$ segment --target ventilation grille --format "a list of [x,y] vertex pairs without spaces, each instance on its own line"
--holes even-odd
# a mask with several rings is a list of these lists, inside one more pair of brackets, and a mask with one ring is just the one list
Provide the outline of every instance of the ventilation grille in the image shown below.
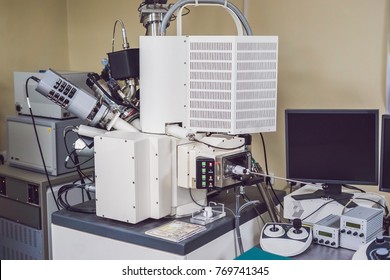
[[9,260],[44,259],[42,241],[42,231],[37,230],[20,224],[18,224],[2,218],[0,218],[0,259],[5,260]]
[[236,129],[239,131],[251,132],[255,130],[259,132],[268,131],[272,131],[276,129],[277,67],[277,53],[278,47],[276,42],[244,42],[237,44],[237,75],[236,98]]
[[233,134],[274,131],[276,127],[277,69],[278,44],[276,37],[247,36],[241,37],[207,37],[198,36],[189,38],[189,66],[188,87],[189,91],[188,112],[188,119],[189,127],[195,131],[216,132],[221,132]]

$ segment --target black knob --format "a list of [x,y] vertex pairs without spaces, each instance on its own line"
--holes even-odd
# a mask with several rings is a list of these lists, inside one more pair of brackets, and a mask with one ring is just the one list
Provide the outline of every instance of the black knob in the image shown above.
[[390,254],[388,249],[384,248],[380,248],[376,250],[375,255],[379,258],[377,259],[383,260],[387,259],[387,258],[389,255]]
[[347,234],[351,234],[352,233],[349,229],[347,232]]
[[325,244],[327,245],[331,242],[328,240],[324,242],[326,243]]
[[293,232],[297,234],[302,233],[301,226],[302,228],[302,220],[297,218],[293,220],[293,224],[294,230]]
[[347,230],[343,229],[342,228],[341,233],[345,233],[346,231]]
[[20,104],[16,104],[15,108],[17,112],[20,112],[22,110],[22,106]]
[[314,238],[313,241],[316,242],[318,241],[318,238]]
[[336,244],[337,243],[333,242],[332,241],[331,246],[335,246]]
[[277,227],[276,228],[276,224],[272,224],[274,225],[270,228],[270,231],[275,232],[276,232],[280,229]]
[[360,237],[364,237],[364,233],[360,233],[359,236]]
[[321,244],[325,241],[322,239],[320,239],[319,242]]
[[357,234],[359,233],[355,232],[354,231],[353,236],[357,236]]
[[302,220],[297,218],[293,220],[293,227],[296,229],[300,229],[302,226]]
[[380,235],[376,237],[376,241],[374,241],[378,244],[384,243],[384,237],[381,235]]

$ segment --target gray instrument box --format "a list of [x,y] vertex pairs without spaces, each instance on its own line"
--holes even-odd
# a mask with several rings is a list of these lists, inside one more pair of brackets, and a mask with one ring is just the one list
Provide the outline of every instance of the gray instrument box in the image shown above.
[[[10,166],[22,168],[42,173],[45,172],[34,130],[31,116],[8,116],[7,121],[8,151],[7,154]],[[83,122],[78,118],[58,120],[39,117],[34,117],[36,126],[47,170],[50,175],[54,176],[75,171],[75,169],[69,169],[65,167],[65,160],[68,155],[64,143],[65,143],[63,134],[66,127],[79,125]],[[76,133],[69,133],[67,137],[67,148],[72,151],[74,142],[77,138]],[[93,166],[94,161],[90,160],[81,166],[81,168],[88,168]],[[69,159],[68,166],[72,168],[73,164]],[[83,162],[88,158],[80,158],[79,162]]]
[[[51,214],[57,210],[49,185],[49,181],[45,175],[12,167],[8,165],[0,165],[0,260],[39,259],[51,259]],[[60,188],[66,184],[70,184],[80,178],[77,172],[73,172],[54,177],[50,177],[50,181],[53,188],[53,192],[56,197]],[[80,190],[75,190],[69,193],[68,198],[69,204],[74,205],[84,201]],[[88,169],[84,172],[89,176],[93,175],[93,169]]]

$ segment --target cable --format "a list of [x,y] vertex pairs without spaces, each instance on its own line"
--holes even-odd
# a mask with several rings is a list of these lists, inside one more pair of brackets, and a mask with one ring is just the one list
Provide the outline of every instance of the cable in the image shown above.
[[363,193],[367,192],[357,187],[350,185],[346,184],[342,184],[343,187],[354,190],[357,190]]
[[[340,199],[332,199],[329,201],[323,204],[307,216],[301,219],[303,221],[305,220],[317,212],[325,206],[329,204],[329,203],[342,201],[347,199],[349,198],[342,198]],[[356,197],[352,199],[349,199],[349,202],[345,204],[347,205],[352,202],[354,201],[352,200],[358,199],[367,200],[375,203],[379,205],[383,208],[384,208],[387,213],[389,211],[385,209],[388,208],[382,205],[378,202],[373,200],[357,197]],[[344,213],[345,206],[342,210],[341,215]]]
[[[71,154],[67,145],[67,136],[69,132],[75,132],[72,130],[74,127],[69,126],[64,129],[63,137],[64,141],[64,145],[67,153],[67,156],[72,162],[76,168],[78,173],[79,173],[80,179],[82,182],[83,178],[87,178],[90,182],[94,182],[94,180],[84,173],[80,167],[83,164],[87,162],[87,161],[84,162],[80,164],[75,162],[78,161],[78,157],[76,153],[74,160],[71,156],[74,150],[73,150]],[[65,167],[68,168],[67,166],[67,162],[65,162]],[[87,160],[91,160],[91,158]]]
[[233,210],[227,207],[224,207],[225,210],[229,210],[232,214],[234,217],[235,219],[236,215]]
[[229,148],[220,147],[212,145],[207,143],[194,138],[193,141],[196,142],[209,146],[209,147],[223,150],[233,150],[241,148],[245,146],[245,143],[237,147]]
[[[261,135],[263,149],[265,162],[266,172],[267,176],[269,174],[268,165],[268,161],[267,157],[266,146],[264,138],[262,133],[260,133],[260,137]],[[266,184],[270,186],[272,192],[279,203],[279,206],[280,204],[282,209],[283,209],[283,205],[276,194],[270,179],[270,177],[266,177]]]
[[[139,6],[138,8],[138,12],[142,13],[141,12],[143,7],[147,5],[151,5],[152,4],[148,4],[144,2],[142,2]],[[168,8],[166,8],[160,5],[159,8],[166,11],[172,7],[173,5],[174,4],[170,4],[169,3]],[[175,21],[177,17],[176,18],[176,14],[175,16],[173,13],[169,21],[172,22],[170,21]],[[184,9],[188,11],[187,12],[182,14],[182,16],[185,16],[189,14],[190,13],[190,9],[186,8]]]
[[123,49],[128,49],[130,46],[127,40],[126,30],[124,24],[122,20],[118,19],[117,19],[114,24],[112,39],[112,52],[114,52],[114,48],[115,34],[116,26],[118,22],[121,24],[122,28],[122,32],[123,46],[122,44]]
[[[349,202],[345,204],[343,209],[342,212],[343,214],[345,210],[345,209],[349,204],[354,202],[356,198],[357,199],[360,199],[370,201],[375,203],[379,205],[385,210],[386,214],[385,216],[389,214],[388,206],[388,203],[385,198],[375,193],[369,192],[371,193],[363,193],[349,200]],[[367,195],[373,195],[385,200],[385,205],[383,205],[376,201],[371,199],[366,198],[362,198],[360,197],[364,196]]]
[[192,190],[193,189],[189,188],[189,193],[192,200],[195,204],[201,207],[205,207],[208,205],[202,205],[197,202],[194,198],[192,194]]
[[61,187],[58,192],[58,203],[65,209],[69,211],[83,213],[90,214],[94,214],[96,213],[96,209],[94,206],[93,208],[77,207],[70,205],[69,201],[67,196],[69,191],[77,188],[84,190],[85,190],[85,186],[87,186],[87,184],[68,184]]
[[283,181],[297,183],[306,185],[318,187],[318,185],[311,183],[296,180],[288,179],[283,177],[279,177],[274,175],[269,175],[262,173],[261,173],[250,171],[251,174],[258,175],[264,177],[268,177],[276,179],[285,180]]
[[227,8],[235,14],[236,14],[238,18],[241,22],[245,30],[247,35],[253,35],[252,31],[247,20],[238,8],[231,3],[227,1],[223,0],[196,0],[198,1],[190,0],[181,0],[174,4],[167,12],[161,24],[161,28],[160,30],[161,34],[165,34],[168,23],[169,22],[171,17],[175,11],[179,9],[183,6],[194,3],[207,4],[218,4]]
[[300,219],[303,221],[305,220],[316,213],[317,212],[322,208],[328,204],[332,202],[336,202],[341,201],[346,199],[344,198],[345,199],[341,199],[335,200],[337,199],[332,199],[329,201],[323,204],[315,210],[310,214],[304,218]]
[[44,169],[45,173],[51,193],[58,210],[60,210],[60,208],[54,193],[47,169],[44,157],[37,130],[34,116],[29,99],[28,86],[28,81],[33,80],[38,83],[41,81],[37,77],[31,76],[26,81],[25,86],[25,90],[27,102],[33,125],[34,131],[38,145],[40,155]]
[[112,105],[122,106],[128,108],[132,108],[138,111],[139,111],[139,108],[133,104],[131,102],[127,103],[120,102],[114,99],[100,84],[98,78],[101,78],[98,74],[90,72],[88,75],[87,85],[93,90],[96,92],[93,88],[93,85],[97,87],[99,89],[100,93],[99,95],[106,100],[106,102]]
[[68,154],[69,159],[73,153],[75,155],[75,159],[73,166],[69,166],[67,165],[67,161],[65,161],[65,168],[70,169],[72,169],[77,168],[77,169],[81,166],[90,161],[94,158],[93,156],[87,159],[82,162],[78,162],[78,164],[76,161],[78,157],[77,154],[77,150],[76,149],[72,150],[70,154]]
[[[260,135],[262,142],[264,157],[266,173],[267,175],[269,174],[268,163],[266,148],[265,141],[262,133],[260,133]],[[266,179],[267,185],[268,183],[267,181],[271,181],[269,177],[266,177]]]
[[[265,222],[263,218],[258,210],[254,204],[252,207],[254,209],[258,216],[261,220],[263,223],[264,225],[265,223]],[[243,195],[242,195],[245,202],[249,202],[252,201],[245,192]]]
[[132,114],[124,119],[124,120],[130,124],[135,120],[139,118],[140,116],[140,114],[139,113],[136,113]]
[[[265,184],[260,187],[259,183],[256,183],[257,188],[260,194],[267,206],[268,211],[270,215],[272,221],[275,222],[282,220],[282,216],[279,214],[275,204],[274,205],[274,200],[269,192],[269,187]],[[262,169],[258,163],[252,158],[252,171],[248,169],[238,165],[231,165],[231,172],[237,175],[260,174],[262,174]],[[283,206],[274,190],[273,195],[280,205],[282,209],[284,207]],[[272,189],[272,185],[270,185],[271,190]],[[279,215],[280,219],[277,218]]]
[[[282,221],[283,219],[283,217],[281,213],[276,206],[272,206],[275,204],[271,204],[267,203],[267,197],[264,197],[263,196],[262,193],[261,188],[260,190],[261,186],[260,184],[255,184],[256,187],[260,195],[260,197],[263,197],[263,198],[263,199],[267,205],[267,208],[270,208],[270,209],[268,209],[270,217],[272,218],[273,214],[269,212],[272,211],[271,208],[272,208],[276,216],[280,217],[279,218],[279,221]],[[281,208],[284,209],[282,204],[280,204]],[[266,193],[263,194],[266,196]]]
[[[92,200],[92,198],[90,194],[90,191],[85,189],[86,188],[82,189],[82,202],[85,202],[84,197],[84,190],[87,195],[88,199],[88,200]],[[81,179],[77,180],[73,181],[73,184],[75,184],[80,180],[80,181],[82,185],[87,184],[82,180]],[[95,182],[90,181],[93,183]]]
[[239,208],[236,214],[235,222],[235,226],[237,238],[238,243],[240,252],[240,254],[243,254],[244,252],[243,246],[241,238],[240,225],[240,214],[242,210],[249,206],[254,205],[260,203],[257,199],[256,201],[251,201],[244,204]]

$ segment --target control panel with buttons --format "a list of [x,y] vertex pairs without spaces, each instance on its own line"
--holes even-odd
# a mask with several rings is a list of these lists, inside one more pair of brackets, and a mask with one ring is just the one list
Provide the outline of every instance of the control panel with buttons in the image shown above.
[[215,183],[215,163],[214,159],[210,158],[202,157],[198,157],[196,160],[196,188],[199,189],[211,189],[214,187]]
[[47,96],[47,97],[55,103],[66,109],[68,108],[70,102],[76,93],[78,89],[67,81],[64,80],[60,77],[58,77],[55,83],[52,88],[49,92]]
[[356,250],[363,245],[371,241],[375,238],[382,233],[383,219],[384,214],[382,209],[361,206],[357,206],[341,216],[340,219],[340,246],[347,249]]
[[[93,127],[97,123],[106,112],[106,107],[100,103],[97,97],[72,83],[51,69],[49,69],[44,74],[40,80],[36,88],[36,91],[76,116],[83,120],[88,120]],[[96,114],[99,116],[95,118]]]
[[313,226],[313,242],[317,244],[337,248],[339,247],[340,227],[340,216],[331,214],[317,222]]

